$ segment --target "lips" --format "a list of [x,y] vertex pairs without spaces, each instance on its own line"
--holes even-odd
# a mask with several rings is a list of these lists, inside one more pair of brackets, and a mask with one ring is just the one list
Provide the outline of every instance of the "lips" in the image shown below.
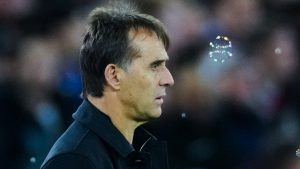
[[163,104],[164,101],[163,100],[165,96],[166,95],[162,95],[155,98],[156,103],[161,104]]
[[162,99],[166,97],[166,95],[164,94],[162,95],[161,95],[155,98],[156,99]]

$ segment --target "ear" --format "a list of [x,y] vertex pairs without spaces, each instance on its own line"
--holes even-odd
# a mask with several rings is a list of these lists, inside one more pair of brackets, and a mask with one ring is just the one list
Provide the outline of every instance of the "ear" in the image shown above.
[[118,66],[114,64],[108,64],[105,69],[104,71],[104,75],[108,86],[111,86],[113,89],[118,90],[120,89],[120,68],[118,68]]

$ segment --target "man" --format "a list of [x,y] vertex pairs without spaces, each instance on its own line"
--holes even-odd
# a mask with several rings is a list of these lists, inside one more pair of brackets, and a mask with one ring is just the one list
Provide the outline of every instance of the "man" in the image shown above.
[[89,17],[90,21],[82,45],[80,55],[80,62],[83,85],[84,101],[73,115],[74,121],[64,134],[59,138],[50,151],[41,168],[46,169],[129,169],[137,168],[148,169],[168,169],[165,144],[159,141],[144,129],[134,131],[140,125],[152,119],[157,118],[161,115],[161,106],[166,95],[166,88],[174,84],[173,78],[165,64],[169,58],[166,52],[169,42],[168,37],[161,22],[153,17],[145,14],[141,14],[127,8],[117,7],[108,7],[104,8],[97,8],[91,12]]

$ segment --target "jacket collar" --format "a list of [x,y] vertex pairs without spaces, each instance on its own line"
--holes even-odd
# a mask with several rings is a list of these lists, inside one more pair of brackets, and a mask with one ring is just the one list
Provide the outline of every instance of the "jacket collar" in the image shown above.
[[82,104],[81,104],[76,112],[72,115],[75,120],[83,124],[95,133],[100,137],[108,144],[112,147],[123,157],[127,157],[130,153],[134,151],[134,147],[140,150],[144,149],[142,148],[147,146],[148,142],[152,142],[158,140],[154,136],[142,128],[137,129],[135,132],[133,143],[135,146],[133,147],[120,132],[113,124],[108,116],[99,110],[87,100],[84,100]]

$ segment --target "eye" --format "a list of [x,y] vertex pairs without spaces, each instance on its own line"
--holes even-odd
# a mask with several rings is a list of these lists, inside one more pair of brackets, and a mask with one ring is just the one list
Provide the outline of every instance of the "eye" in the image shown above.
[[151,68],[156,70],[157,68],[158,70],[159,65],[157,64],[155,64],[151,66]]
[[152,70],[157,70],[162,66],[164,62],[162,61],[157,61],[153,62],[150,66]]

